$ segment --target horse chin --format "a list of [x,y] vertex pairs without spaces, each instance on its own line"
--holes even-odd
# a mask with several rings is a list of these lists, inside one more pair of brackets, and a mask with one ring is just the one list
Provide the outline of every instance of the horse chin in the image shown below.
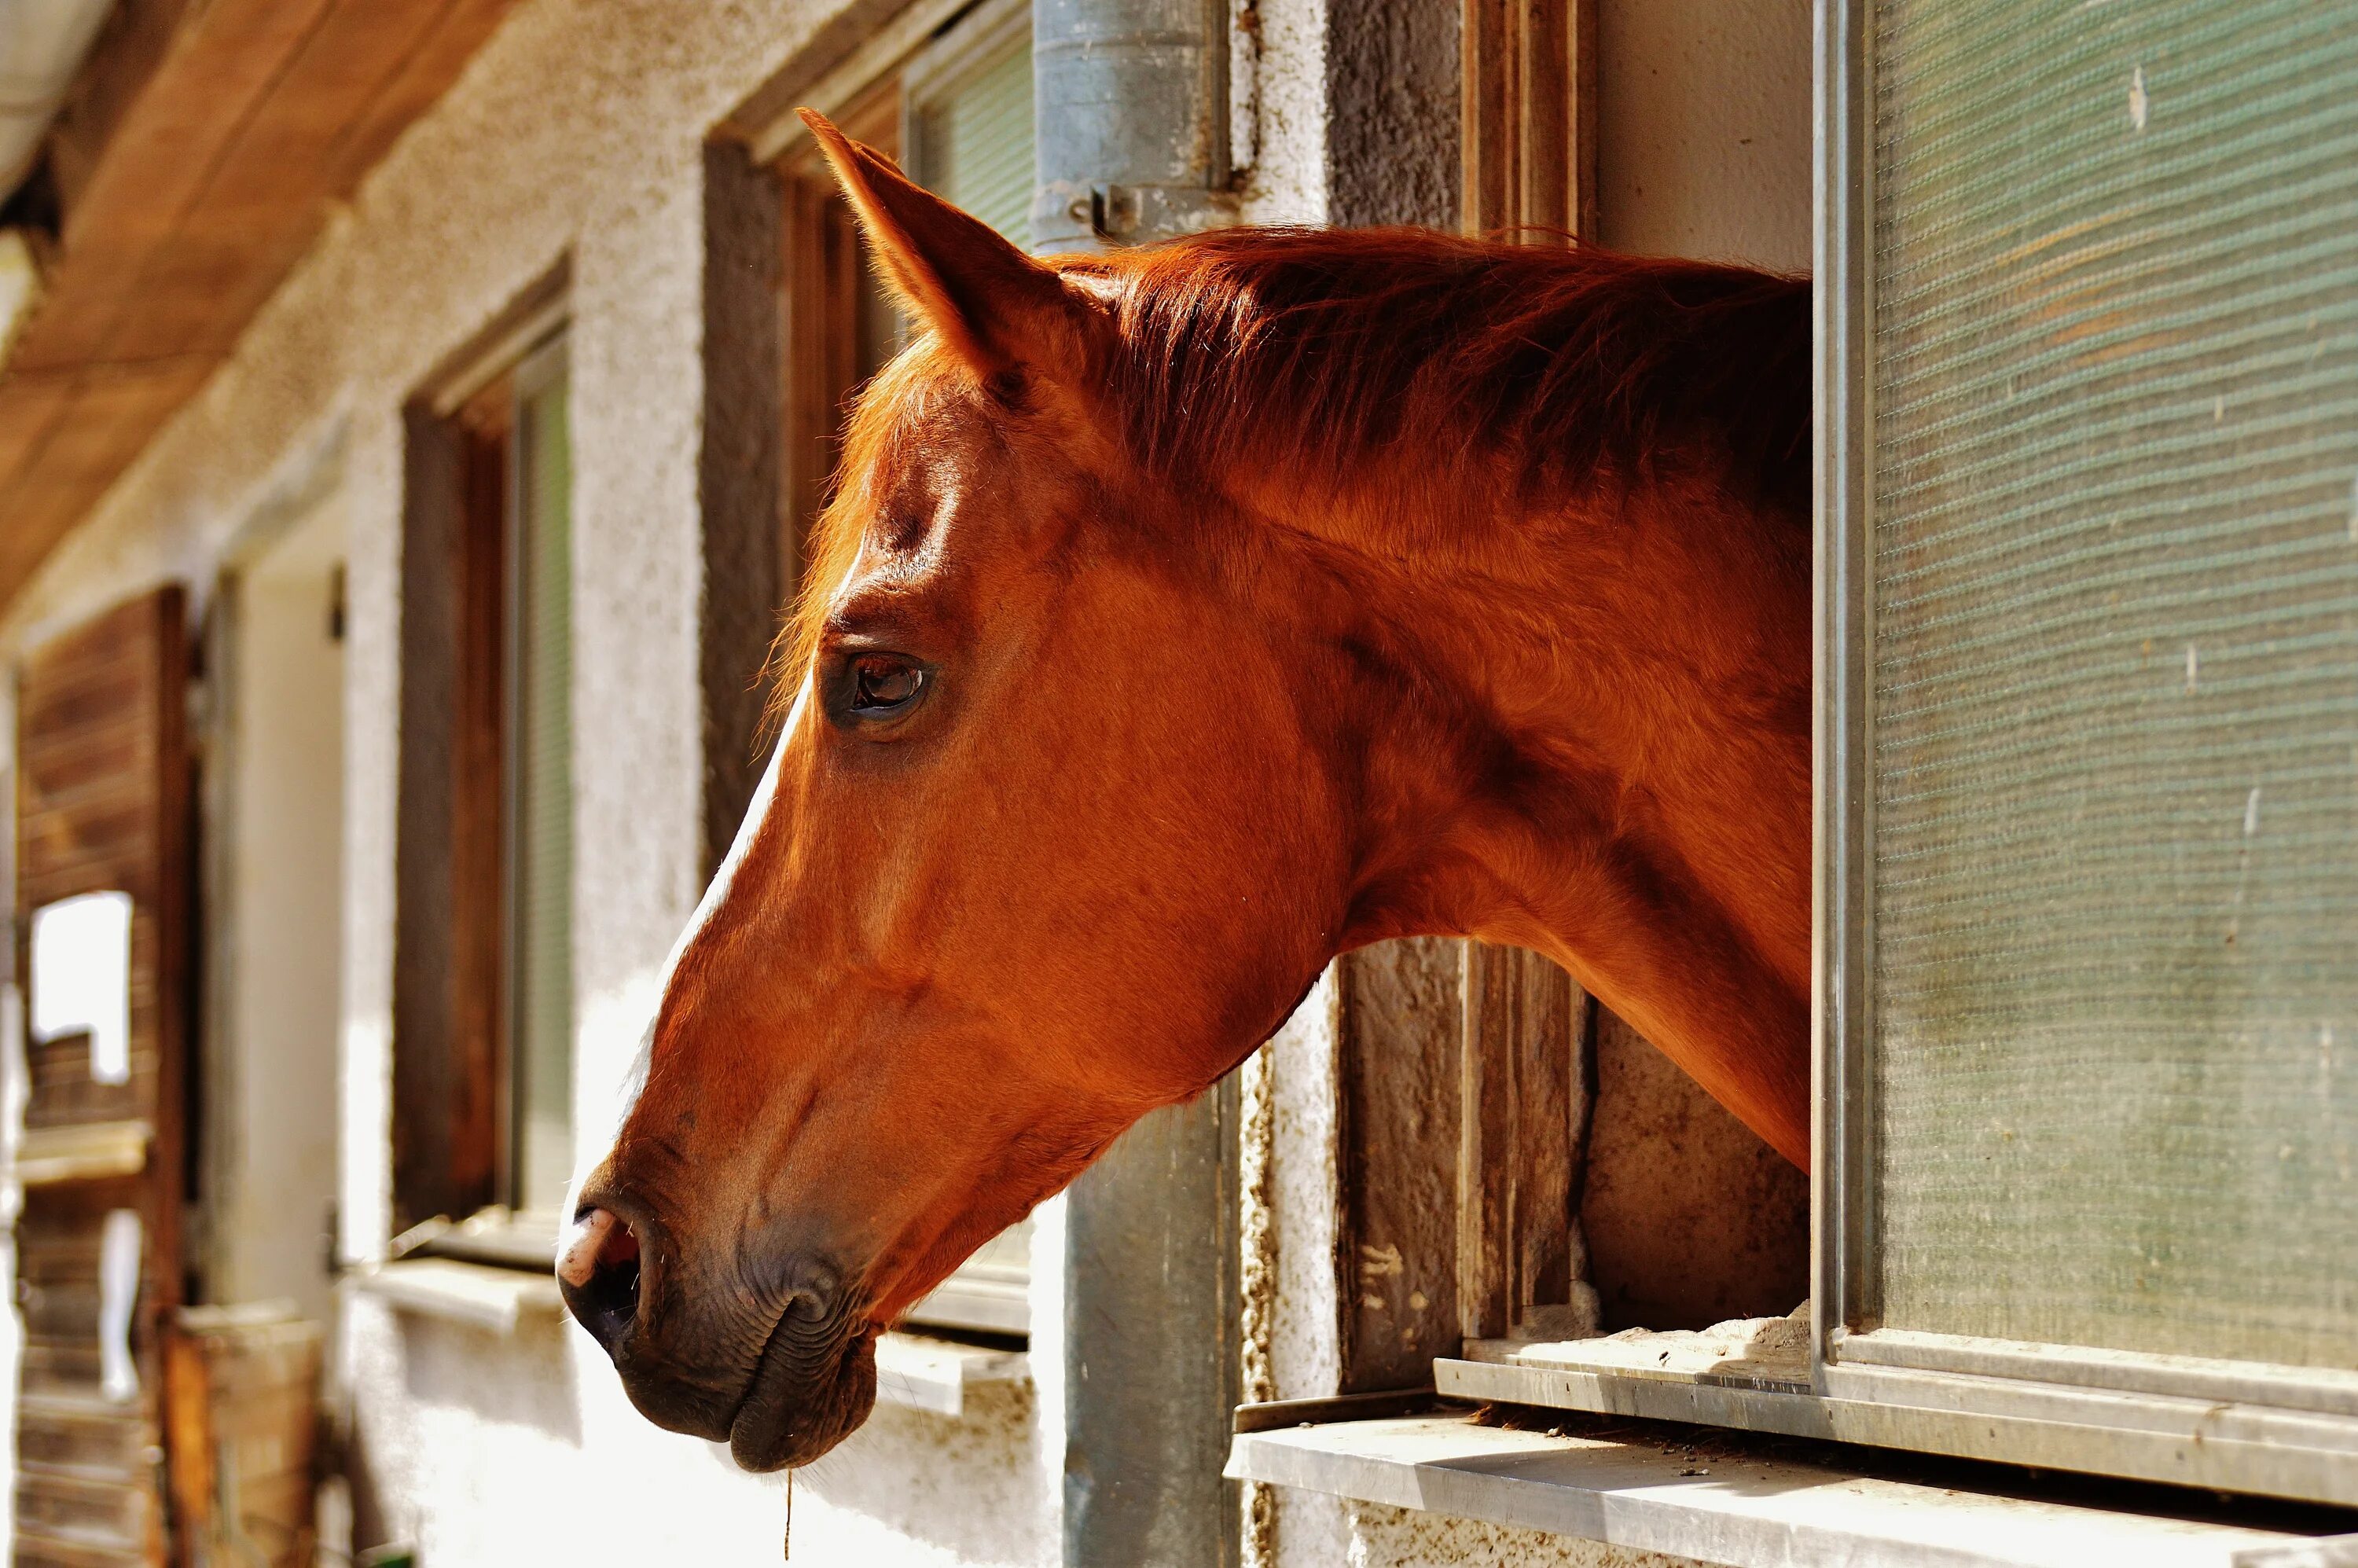
[[734,1463],[747,1471],[766,1472],[806,1465],[824,1455],[863,1423],[874,1407],[876,1388],[875,1328],[860,1328],[831,1344],[815,1344],[807,1323],[790,1311],[774,1328],[741,1405],[730,1422],[729,1444]]

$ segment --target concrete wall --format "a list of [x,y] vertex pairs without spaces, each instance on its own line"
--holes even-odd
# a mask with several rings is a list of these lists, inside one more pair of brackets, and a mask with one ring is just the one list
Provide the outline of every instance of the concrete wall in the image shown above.
[[203,1151],[209,1294],[227,1302],[290,1298],[309,1316],[325,1319],[330,1307],[330,1226],[337,1184],[337,1049],[341,1016],[343,655],[333,615],[345,541],[341,499],[331,490],[311,501],[237,576],[234,619],[225,640],[228,669],[214,671],[216,706],[228,720],[208,754],[226,806],[207,846],[217,855],[205,954],[220,1003],[204,1073],[209,1089]]

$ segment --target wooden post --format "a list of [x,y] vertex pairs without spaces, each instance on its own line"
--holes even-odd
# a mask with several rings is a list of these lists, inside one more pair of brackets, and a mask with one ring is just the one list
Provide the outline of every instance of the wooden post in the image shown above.
[[1575,1212],[1591,1104],[1589,1022],[1592,1005],[1559,968],[1535,954],[1469,941],[1465,944],[1458,1154],[1457,1294],[1462,1336],[1466,1339],[1573,1336],[1593,1331],[1595,1295],[1585,1282],[1585,1255]]
[[1463,178],[1462,226],[1466,232],[1558,244],[1568,236],[1593,238],[1596,230],[1595,132],[1596,0],[1464,0],[1461,16]]

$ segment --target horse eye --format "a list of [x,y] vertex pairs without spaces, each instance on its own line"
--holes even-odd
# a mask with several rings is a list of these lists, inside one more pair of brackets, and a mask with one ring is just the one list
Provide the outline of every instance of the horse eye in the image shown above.
[[925,671],[916,665],[891,656],[871,655],[860,658],[854,664],[850,710],[856,714],[877,715],[889,714],[909,704],[918,694],[925,683]]

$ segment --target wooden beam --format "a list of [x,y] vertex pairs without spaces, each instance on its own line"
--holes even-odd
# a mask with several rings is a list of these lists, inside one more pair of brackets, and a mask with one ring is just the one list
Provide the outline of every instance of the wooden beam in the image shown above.
[[1546,243],[1595,235],[1596,227],[1595,131],[1596,0],[1464,0],[1461,16],[1462,87],[1462,222],[1465,232]]
[[396,135],[442,92],[514,0],[127,0],[74,86],[48,152],[65,212],[41,302],[15,343],[0,382],[0,491],[10,497],[9,526],[0,557],[2,606],[164,424],[226,358],[250,321],[314,242],[331,201],[346,197]]

